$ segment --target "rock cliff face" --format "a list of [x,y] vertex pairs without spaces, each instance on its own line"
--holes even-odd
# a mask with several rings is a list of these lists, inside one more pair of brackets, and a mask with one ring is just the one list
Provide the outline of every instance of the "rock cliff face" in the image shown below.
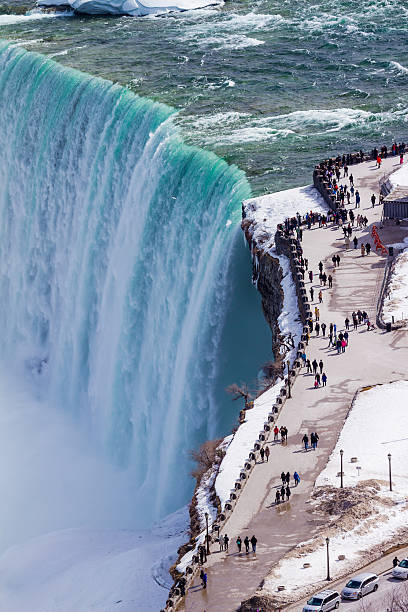
[[282,310],[284,297],[281,283],[283,275],[281,266],[278,258],[274,257],[267,253],[258,256],[256,263],[253,260],[253,268],[257,275],[257,288],[262,297],[262,306],[265,318],[271,329],[274,339],[278,337],[279,331],[277,320]]

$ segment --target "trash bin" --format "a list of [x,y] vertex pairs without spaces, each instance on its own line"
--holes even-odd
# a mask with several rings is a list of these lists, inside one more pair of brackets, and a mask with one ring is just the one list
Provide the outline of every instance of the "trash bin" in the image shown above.
[[393,257],[394,253],[394,248],[393,246],[389,246],[388,250],[389,252],[389,256],[392,257]]
[[386,330],[387,332],[391,332],[391,324],[392,323],[388,322],[386,324]]

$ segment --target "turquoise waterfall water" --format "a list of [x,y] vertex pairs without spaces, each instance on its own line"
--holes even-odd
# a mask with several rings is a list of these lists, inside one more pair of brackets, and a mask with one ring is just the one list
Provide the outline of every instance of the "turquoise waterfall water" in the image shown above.
[[74,415],[77,426],[89,435],[90,447],[107,456],[122,474],[128,472],[138,524],[146,524],[186,502],[191,488],[187,451],[215,433],[217,403],[212,391],[217,371],[217,355],[228,293],[228,264],[240,214],[241,200],[249,196],[249,186],[242,172],[208,152],[184,144],[172,122],[173,109],[136,96],[116,84],[63,67],[39,55],[2,42],[0,51],[0,288],[1,358],[8,368],[24,376],[28,368],[36,394],[56,408]]

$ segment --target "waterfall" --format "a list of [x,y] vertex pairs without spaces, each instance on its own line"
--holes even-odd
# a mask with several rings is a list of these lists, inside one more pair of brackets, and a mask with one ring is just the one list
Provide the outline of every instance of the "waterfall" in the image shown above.
[[71,415],[77,429],[87,434],[90,451],[106,457],[122,479],[126,474],[135,515],[143,526],[186,503],[192,487],[186,451],[216,434],[217,400],[213,393],[220,339],[227,303],[229,258],[240,218],[241,201],[251,195],[244,174],[209,152],[185,145],[172,120],[173,108],[138,97],[119,85],[87,75],[6,43],[0,43],[0,338],[2,368],[30,382],[38,407],[44,401],[56,411]]

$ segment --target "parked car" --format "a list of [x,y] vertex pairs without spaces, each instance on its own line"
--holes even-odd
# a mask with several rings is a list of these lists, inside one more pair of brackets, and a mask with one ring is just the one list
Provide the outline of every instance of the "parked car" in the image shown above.
[[405,558],[393,569],[392,574],[394,578],[403,579],[408,579],[408,558]]
[[303,608],[303,612],[314,612],[318,611],[325,612],[333,610],[338,608],[340,604],[340,594],[336,591],[326,590],[320,592],[309,599],[307,603]]
[[346,585],[341,592],[341,597],[344,599],[359,599],[371,592],[378,590],[378,584],[379,580],[377,575],[372,573],[363,573],[358,575],[357,575],[348,581]]

